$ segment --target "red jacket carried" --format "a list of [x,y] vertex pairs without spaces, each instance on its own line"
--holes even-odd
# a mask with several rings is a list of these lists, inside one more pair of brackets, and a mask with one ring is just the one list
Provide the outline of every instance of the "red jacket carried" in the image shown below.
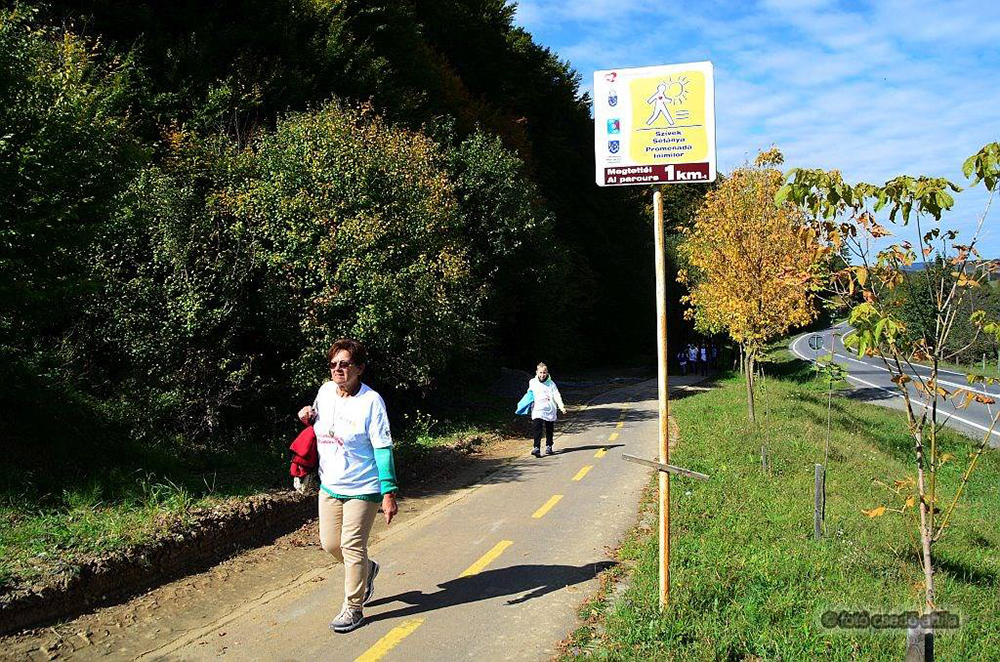
[[315,470],[318,464],[318,456],[316,435],[312,426],[308,426],[299,434],[290,446],[293,455],[290,468],[290,475],[294,477],[305,477]]

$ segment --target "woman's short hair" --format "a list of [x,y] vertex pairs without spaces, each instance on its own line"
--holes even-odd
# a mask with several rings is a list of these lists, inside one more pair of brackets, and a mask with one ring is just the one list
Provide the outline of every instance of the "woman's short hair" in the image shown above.
[[543,367],[547,368],[547,365],[543,362],[539,362],[536,366],[536,370]]
[[354,364],[358,366],[364,366],[367,362],[367,352],[363,344],[355,340],[346,338],[342,338],[335,341],[330,348],[328,355],[328,361],[332,361],[334,356],[339,352],[343,350],[348,351]]

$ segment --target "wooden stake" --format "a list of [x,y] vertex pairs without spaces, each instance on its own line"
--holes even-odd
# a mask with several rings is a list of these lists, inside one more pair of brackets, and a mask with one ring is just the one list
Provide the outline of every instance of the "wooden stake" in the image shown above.
[[825,492],[824,488],[825,478],[825,470],[823,464],[815,464],[814,487],[814,540],[818,541],[822,538],[824,513],[825,509]]
[[933,630],[924,628],[920,625],[907,629],[907,649],[905,658],[906,662],[933,662],[934,658],[934,649]]
[[[653,198],[654,219],[656,299],[659,417],[659,459],[662,464],[669,464],[669,415],[667,329],[666,304],[664,216],[662,193],[657,189]],[[660,609],[665,609],[669,603],[669,496],[670,474],[662,471],[659,474],[659,534],[660,552],[659,567]]]

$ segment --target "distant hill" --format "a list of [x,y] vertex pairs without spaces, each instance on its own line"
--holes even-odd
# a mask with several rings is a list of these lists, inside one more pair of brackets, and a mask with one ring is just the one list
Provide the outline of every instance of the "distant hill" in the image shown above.
[[[996,270],[991,276],[990,280],[996,280],[1000,279],[1000,259],[988,259],[970,262],[966,266],[966,271],[971,272],[979,265],[987,263],[994,263],[997,265]],[[933,265],[933,262],[923,261],[915,262],[911,265],[902,267],[903,271],[909,273],[921,272],[929,266],[927,265]]]

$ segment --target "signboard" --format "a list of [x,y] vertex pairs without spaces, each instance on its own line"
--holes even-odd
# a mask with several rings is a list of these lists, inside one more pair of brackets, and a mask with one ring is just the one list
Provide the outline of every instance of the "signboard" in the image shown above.
[[600,186],[640,185],[662,183],[712,182],[716,177],[716,159],[713,67],[711,62],[692,63],[596,71],[594,75],[594,103],[596,182]]

